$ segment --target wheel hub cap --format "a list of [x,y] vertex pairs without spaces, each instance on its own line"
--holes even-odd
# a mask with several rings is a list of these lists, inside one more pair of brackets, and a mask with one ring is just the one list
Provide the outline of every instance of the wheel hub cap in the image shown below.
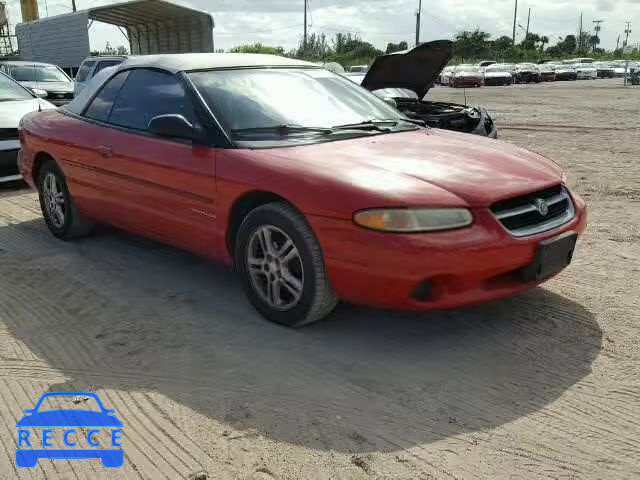
[[304,280],[302,261],[298,251],[292,240],[284,231],[272,225],[266,225],[258,228],[251,235],[247,244],[246,265],[252,287],[262,300],[272,308],[282,311],[291,310],[300,300],[303,292]]
[[61,183],[54,174],[50,172],[46,176],[43,185],[43,201],[48,218],[55,227],[60,228],[64,225],[66,210],[65,195]]

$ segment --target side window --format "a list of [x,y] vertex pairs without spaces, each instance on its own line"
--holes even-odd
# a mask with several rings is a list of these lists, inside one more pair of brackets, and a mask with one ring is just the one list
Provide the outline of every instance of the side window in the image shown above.
[[131,72],[118,95],[109,118],[109,123],[120,126],[143,131],[147,130],[148,123],[153,117],[166,114],[180,114],[193,124],[197,124],[197,118],[194,106],[186,91],[175,76],[154,70],[138,69]]
[[84,82],[86,79],[91,69],[95,64],[95,61],[87,61],[82,64],[76,75],[75,80],[77,82]]
[[125,71],[118,74],[106,83],[102,88],[98,94],[92,101],[84,113],[85,117],[103,122],[107,122],[117,95],[129,74],[129,71]]
[[116,60],[110,60],[106,61],[103,61],[99,62],[95,70],[93,75],[95,76],[98,72],[106,68],[118,65],[123,62],[122,61]]

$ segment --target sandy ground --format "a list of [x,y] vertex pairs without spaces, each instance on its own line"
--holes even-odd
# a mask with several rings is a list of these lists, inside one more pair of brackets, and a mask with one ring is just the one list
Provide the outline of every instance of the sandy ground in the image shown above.
[[[0,478],[297,478],[640,478],[640,273],[640,89],[622,89],[619,81],[605,80],[467,90],[469,103],[486,105],[494,115],[502,138],[554,158],[566,169],[571,186],[590,201],[590,226],[569,269],[547,285],[514,298],[464,310],[424,314],[389,312],[342,305],[329,320],[295,332],[264,322],[247,303],[234,276],[225,269],[179,251],[108,229],[74,244],[57,241],[46,231],[33,193],[24,189],[2,189],[0,202]],[[91,390],[123,420],[125,463],[122,469],[106,471],[97,460],[43,460],[32,470],[15,468],[16,420],[48,390]],[[436,87],[430,97],[463,101],[463,91]]]

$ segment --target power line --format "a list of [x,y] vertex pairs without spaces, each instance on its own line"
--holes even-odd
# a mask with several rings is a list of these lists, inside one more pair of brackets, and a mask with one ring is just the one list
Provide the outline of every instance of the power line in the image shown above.
[[215,34],[218,35],[244,35],[260,33],[267,33],[275,31],[295,28],[299,28],[301,26],[298,24],[294,25],[286,26],[282,27],[278,27],[262,30],[252,31],[230,32],[220,32],[216,31]]
[[343,28],[339,28],[320,25],[315,25],[314,27],[321,30],[327,30],[345,33],[361,34],[372,35],[407,35],[415,32],[410,31],[398,32],[379,32],[356,30],[350,30]]

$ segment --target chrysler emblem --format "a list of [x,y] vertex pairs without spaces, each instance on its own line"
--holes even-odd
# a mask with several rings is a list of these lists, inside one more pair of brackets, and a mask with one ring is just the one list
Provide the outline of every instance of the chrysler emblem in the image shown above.
[[543,217],[547,216],[549,212],[549,208],[547,202],[543,199],[537,198],[534,202],[534,206],[539,213]]

